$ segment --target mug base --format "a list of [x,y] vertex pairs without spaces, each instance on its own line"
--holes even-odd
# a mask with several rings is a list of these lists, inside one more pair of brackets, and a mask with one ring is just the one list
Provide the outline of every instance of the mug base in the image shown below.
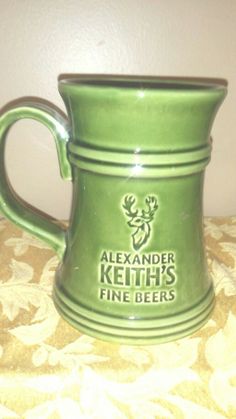
[[60,315],[70,324],[82,333],[86,334],[99,339],[120,344],[137,345],[147,345],[163,343],[176,340],[192,334],[203,326],[209,318],[213,310],[215,301],[213,287],[210,288],[202,300],[196,305],[174,316],[165,317],[154,319],[131,319],[115,318],[89,310],[76,304],[60,289],[55,285],[54,287],[53,298],[55,306]]

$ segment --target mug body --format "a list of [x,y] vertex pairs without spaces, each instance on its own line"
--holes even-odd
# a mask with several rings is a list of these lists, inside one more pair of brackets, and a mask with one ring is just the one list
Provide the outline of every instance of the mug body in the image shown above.
[[210,157],[211,147],[210,132],[215,113],[224,97],[224,91],[215,85],[154,79],[106,78],[89,79],[81,78],[60,81],[59,88],[66,105],[71,123],[71,136],[67,152],[73,169],[73,197],[70,222],[67,235],[67,245],[63,260],[56,274],[53,297],[57,308],[64,318],[81,331],[106,340],[131,344],[148,344],[168,341],[187,335],[198,329],[208,318],[214,305],[214,291],[207,270],[203,237],[202,206],[204,171]]

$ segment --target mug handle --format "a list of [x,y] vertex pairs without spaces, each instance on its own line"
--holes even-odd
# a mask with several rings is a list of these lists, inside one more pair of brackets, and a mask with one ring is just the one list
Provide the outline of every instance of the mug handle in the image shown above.
[[63,116],[50,105],[35,101],[23,101],[14,106],[12,104],[0,117],[0,210],[4,215],[7,218],[23,229],[31,233],[44,241],[57,252],[58,256],[62,259],[66,246],[66,231],[60,226],[39,213],[16,194],[9,183],[5,166],[5,144],[9,128],[17,121],[24,118],[36,120],[44,124],[52,132],[56,144],[61,176],[64,180],[72,180],[71,166],[67,156],[67,145],[69,137],[69,131],[67,118]]

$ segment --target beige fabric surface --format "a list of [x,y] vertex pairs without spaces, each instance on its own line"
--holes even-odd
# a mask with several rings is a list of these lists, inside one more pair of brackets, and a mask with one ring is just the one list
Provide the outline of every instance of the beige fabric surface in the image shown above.
[[205,219],[205,234],[209,269],[214,281],[216,296],[216,304],[212,317],[202,329],[190,337],[166,344],[135,347],[106,343],[81,334],[60,318],[55,309],[51,297],[52,281],[59,260],[46,245],[4,220],[0,221],[0,418],[11,418],[42,419],[46,418],[121,419],[131,418],[140,419],[168,418],[205,419],[236,419],[236,217]]

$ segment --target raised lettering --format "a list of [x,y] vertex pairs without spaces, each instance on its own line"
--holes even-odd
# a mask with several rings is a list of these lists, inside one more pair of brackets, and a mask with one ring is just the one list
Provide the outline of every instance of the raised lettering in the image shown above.
[[111,252],[109,252],[109,262],[111,263],[115,263],[115,254],[114,254]]
[[130,253],[124,253],[124,264],[128,263],[126,264],[131,264],[131,263],[130,259],[131,255]]
[[130,267],[126,267],[125,270],[125,284],[126,286],[130,286],[131,284],[131,277],[130,273],[131,273]]
[[136,292],[135,295],[135,302],[138,303],[142,302],[142,293],[140,292]]
[[171,301],[175,299],[176,295],[175,291],[176,290],[172,289],[169,291],[169,301]]
[[176,279],[175,273],[174,269],[175,271],[175,266],[168,266],[166,270],[166,275],[167,273],[168,277],[166,280],[166,285],[171,285],[175,283]]
[[122,285],[120,286],[124,285],[124,281],[123,280],[119,281],[121,280],[119,279],[123,279],[123,275],[122,274],[124,270],[125,269],[121,266],[114,266],[114,284],[117,285]]
[[[159,286],[160,284],[160,267],[156,267],[153,272],[152,268],[147,268],[146,271],[146,285],[149,286],[153,285]],[[153,283],[154,281],[154,284]]]
[[168,301],[167,291],[163,290],[164,291],[160,291],[160,302],[164,301]]
[[101,283],[105,283],[112,284],[112,281],[109,275],[111,271],[112,267],[111,265],[107,265],[101,264],[101,270],[100,281]]
[[105,251],[104,251],[101,257],[101,262],[104,262],[102,261],[107,262],[108,262],[107,252]]
[[140,265],[141,264],[140,260],[140,256],[137,254],[136,254],[133,259],[133,264],[137,264]]
[[116,255],[116,261],[118,264],[122,264],[122,253],[118,252]]
[[134,268],[131,268],[134,273],[135,271],[134,284],[136,286],[141,286],[141,272],[145,271],[145,268],[138,268],[132,267]]

